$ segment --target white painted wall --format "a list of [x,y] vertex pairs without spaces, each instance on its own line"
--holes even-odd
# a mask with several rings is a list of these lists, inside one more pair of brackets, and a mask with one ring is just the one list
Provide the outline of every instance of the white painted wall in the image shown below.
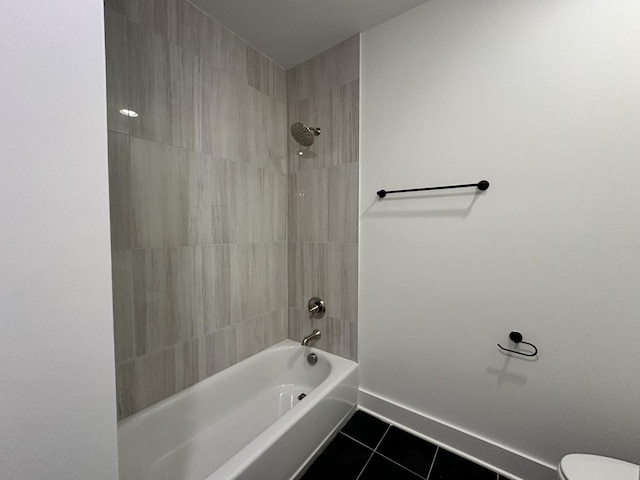
[[[362,388],[552,465],[568,452],[592,452],[640,463],[640,161],[640,3],[636,0],[430,0],[426,4],[362,34],[361,146],[360,357]],[[492,187],[481,196],[461,192],[377,201],[376,190],[473,182],[486,178]],[[504,357],[495,346],[516,329],[541,349],[538,362]]]
[[0,26],[0,209],[0,479],[70,479],[117,480],[116,426],[110,272],[103,22],[101,1],[70,0],[64,1],[32,0],[28,2],[3,2]]

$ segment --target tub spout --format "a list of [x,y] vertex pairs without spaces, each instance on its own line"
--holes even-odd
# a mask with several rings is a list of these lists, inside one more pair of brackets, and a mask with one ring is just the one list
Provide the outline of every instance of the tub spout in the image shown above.
[[321,333],[318,329],[314,329],[311,334],[305,337],[304,338],[301,343],[304,346],[308,346],[310,341],[313,340],[318,339],[321,337]]

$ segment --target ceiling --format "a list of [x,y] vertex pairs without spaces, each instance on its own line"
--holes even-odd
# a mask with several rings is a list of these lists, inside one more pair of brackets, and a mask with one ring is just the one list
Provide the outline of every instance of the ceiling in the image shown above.
[[189,0],[195,5],[215,18],[241,38],[283,67],[288,69],[312,57],[355,34],[366,30],[426,2],[428,0]]

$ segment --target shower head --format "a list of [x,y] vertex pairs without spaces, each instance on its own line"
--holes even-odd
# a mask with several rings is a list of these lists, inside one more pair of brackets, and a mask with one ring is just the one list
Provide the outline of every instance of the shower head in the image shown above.
[[320,136],[320,128],[316,128],[310,127],[299,122],[295,122],[297,123],[292,124],[290,131],[292,136],[296,142],[305,147],[311,146],[314,142],[315,136]]

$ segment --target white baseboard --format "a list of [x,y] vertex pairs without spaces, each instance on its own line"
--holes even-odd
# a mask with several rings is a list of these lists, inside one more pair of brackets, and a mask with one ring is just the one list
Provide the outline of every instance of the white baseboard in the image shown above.
[[445,448],[514,480],[558,480],[556,467],[511,450],[429,417],[424,414],[367,391],[360,389],[359,394],[359,408],[415,435]]

